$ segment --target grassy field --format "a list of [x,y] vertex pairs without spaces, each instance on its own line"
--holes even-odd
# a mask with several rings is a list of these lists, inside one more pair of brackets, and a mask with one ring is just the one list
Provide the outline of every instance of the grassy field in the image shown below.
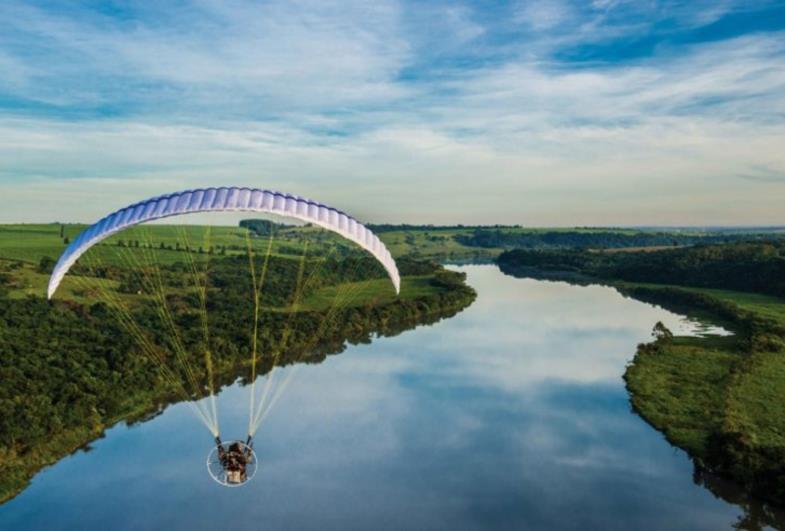
[[[375,279],[366,281],[347,283],[340,286],[332,286],[323,288],[306,298],[301,305],[301,309],[312,310],[322,310],[331,308],[339,300],[338,304],[359,305],[370,303],[383,304],[390,302],[396,299],[395,293],[387,279]],[[396,297],[402,299],[413,299],[444,290],[431,284],[432,276],[428,275],[403,277],[400,295]]]
[[[265,252],[269,241],[267,236],[254,236],[241,227],[152,224],[130,228],[94,246],[84,257],[95,264],[125,265],[128,247],[148,248],[158,263],[169,264],[187,259],[183,254],[188,246],[196,252],[192,254],[198,262],[209,259],[208,251],[212,246],[214,253],[234,254],[244,253],[249,243],[257,254]],[[84,229],[85,225],[63,225],[64,237],[60,237],[61,224],[19,224],[15,225],[0,225],[0,259],[18,260],[37,264],[44,255],[55,259],[67,248],[63,238],[72,240]],[[449,257],[496,256],[502,249],[480,249],[463,245],[452,239],[454,234],[471,232],[468,228],[444,231],[401,231],[383,232],[378,235],[395,257],[415,254],[426,257]],[[333,233],[314,227],[293,227],[280,231],[273,240],[272,254],[286,256],[300,256],[307,241],[311,253],[328,252],[337,247],[355,247]],[[205,254],[197,253],[200,247]]]
[[689,291],[705,294],[723,301],[731,302],[743,310],[767,319],[770,319],[780,324],[785,325],[785,300],[776,297],[753,293],[749,293],[727,290],[700,288],[683,288]]
[[[144,265],[167,265],[178,262],[187,263],[192,259],[201,266],[208,260],[228,255],[245,253],[249,244],[260,257],[266,251],[271,239],[265,236],[256,236],[240,227],[183,225],[148,225],[128,229],[91,248],[79,261],[92,272],[106,265],[134,268]],[[60,224],[0,225],[0,270],[10,270],[12,281],[9,297],[44,296],[50,275],[38,271],[37,266],[42,257],[57,258],[65,248],[64,238],[73,238],[86,227],[82,225],[63,225],[63,239]],[[302,226],[282,229],[272,241],[272,255],[300,257],[304,251],[309,256],[335,254],[341,247],[348,249],[356,247],[334,234],[319,228]],[[385,278],[320,289],[298,304],[301,310],[319,310],[329,308],[340,297],[352,305],[391,301],[395,294]],[[428,233],[391,232],[381,234],[393,253],[398,256],[425,249],[429,255],[474,252],[472,248],[462,246],[450,237],[445,240],[431,240]],[[58,297],[87,303],[109,290],[130,304],[145,295],[123,295],[117,293],[118,281],[93,278],[82,278],[72,273],[66,276],[58,291]],[[400,297],[407,299],[425,295],[435,289],[429,282],[430,277],[404,277]],[[16,261],[22,262],[11,270],[11,264]],[[171,293],[187,291],[170,289]]]
[[785,448],[785,373],[785,350],[777,352],[756,352],[751,354],[749,358],[732,378],[726,401],[725,430],[747,434],[755,446]]
[[[397,298],[388,278],[383,278],[320,288],[299,302],[297,307],[299,311],[327,310],[337,304],[355,306],[371,303],[382,304],[390,302]],[[73,275],[67,275],[58,289],[57,298],[89,303],[104,299],[105,293],[110,292],[128,305],[133,305],[136,300],[149,297],[142,295],[130,295],[117,292],[118,281]],[[14,299],[20,299],[29,296],[44,296],[49,278],[48,274],[38,272],[32,264],[25,264],[10,270],[12,285],[7,297]],[[433,276],[427,275],[402,277],[400,299],[412,299],[442,290],[429,283]],[[184,293],[192,290],[188,288],[175,289],[167,288],[168,293]],[[0,259],[0,271],[8,271],[9,261]],[[265,310],[281,309],[264,306]]]
[[464,245],[455,240],[454,236],[460,234],[470,234],[475,229],[456,229],[426,230],[406,230],[383,232],[379,234],[380,239],[385,243],[393,256],[402,256],[416,253],[425,256],[472,256],[477,254],[491,257],[499,254],[503,250],[499,248],[480,249]]
[[[785,452],[785,343],[768,343],[768,347],[759,347],[754,337],[732,336],[726,337],[682,338],[640,346],[625,375],[633,406],[648,422],[664,433],[670,442],[686,450],[704,466],[731,477],[762,498],[780,505],[783,489],[780,477],[781,457]],[[772,323],[770,331],[765,328],[753,333],[777,337],[779,326],[785,325],[785,300],[775,297],[727,290],[658,286],[710,297],[733,306],[741,319],[763,318]]]
[[632,392],[631,397],[634,407],[653,425],[665,433],[668,440],[695,455],[705,452],[708,435],[721,427],[725,412],[725,389],[729,381],[730,371],[738,357],[734,350],[737,340],[733,336],[729,338],[712,338],[708,340],[692,338],[678,338],[666,348],[653,352],[639,351],[634,364],[629,367],[625,377]]
[[754,293],[708,288],[701,288],[681,286],[665,286],[661,284],[622,282],[614,283],[622,288],[635,287],[642,287],[654,289],[667,287],[690,293],[702,294],[718,300],[731,303],[742,311],[768,319],[785,326],[785,300],[778,297]]
[[[148,248],[160,263],[171,263],[188,259],[183,254],[188,247],[194,250],[193,256],[198,260],[208,259],[207,254],[211,247],[216,254],[226,247],[225,254],[244,253],[249,243],[256,252],[265,252],[269,241],[268,237],[258,237],[239,227],[183,225],[158,225],[152,224],[128,229],[110,237],[93,248],[84,256],[96,263],[121,265],[125,264],[124,249],[137,247]],[[86,227],[82,225],[62,225],[64,237],[60,237],[61,224],[21,225],[0,225],[0,258],[36,263],[45,256],[57,259],[66,247],[65,239],[72,240]],[[337,245],[348,245],[338,237],[320,229],[309,227],[282,229],[273,240],[272,253],[282,255],[301,255],[306,240],[313,253],[319,248],[327,249]],[[204,255],[197,251],[201,248]]]
[[[493,247],[481,248],[464,245],[453,238],[458,235],[470,235],[475,232],[476,227],[451,227],[434,229],[398,230],[382,232],[379,235],[394,256],[410,255],[416,253],[424,256],[451,257],[455,258],[476,256],[492,258],[500,254],[504,249],[500,247]],[[553,232],[600,233],[609,231],[622,234],[634,234],[640,231],[636,229],[578,228],[553,228],[506,227],[498,229],[502,234],[533,234]]]
[[625,375],[635,409],[654,426],[664,433],[669,441],[701,459],[706,456],[708,438],[717,433],[743,433],[753,447],[785,447],[785,351],[740,354],[739,340],[711,338],[676,338],[672,344],[666,345],[653,352],[639,351]]
[[[172,263],[180,259],[176,249],[184,250],[187,246],[197,250],[201,247],[206,252],[211,248],[230,254],[244,251],[248,244],[247,230],[237,226],[176,225],[155,223],[130,228],[111,237],[90,252],[99,260],[110,263],[120,260],[115,249],[106,249],[120,246],[120,242],[126,246],[154,247],[158,252],[161,263]],[[395,257],[411,255],[447,260],[451,259],[494,258],[505,249],[499,247],[482,247],[466,245],[456,240],[455,236],[472,236],[478,227],[427,227],[423,226],[379,231],[378,235]],[[13,224],[0,226],[0,258],[37,262],[43,256],[58,257],[65,247],[64,238],[73,240],[85,226],[70,224]],[[273,243],[273,253],[283,255],[299,254],[305,241],[318,245],[325,249],[347,244],[340,237],[316,227],[304,226],[292,226],[279,231]],[[527,235],[551,233],[595,234],[610,233],[621,235],[645,234],[645,230],[629,228],[572,228],[486,227],[489,231],[510,235]],[[252,237],[249,242],[257,252],[267,248],[267,237]],[[705,236],[707,232],[679,230],[673,233],[679,236]],[[661,249],[665,247],[634,248],[628,250]]]

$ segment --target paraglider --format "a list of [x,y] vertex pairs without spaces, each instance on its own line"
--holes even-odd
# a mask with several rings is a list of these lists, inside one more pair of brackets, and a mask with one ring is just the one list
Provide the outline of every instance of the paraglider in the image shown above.
[[68,270],[84,252],[97,243],[122,230],[135,225],[164,218],[186,214],[216,211],[247,211],[272,214],[296,219],[315,224],[340,235],[357,244],[370,253],[384,266],[398,294],[400,290],[400,277],[394,260],[385,246],[378,237],[354,218],[329,206],[297,196],[262,189],[234,187],[222,187],[190,190],[156,197],[133,204],[108,215],[81,233],[65,250],[55,266],[50,278],[47,295],[51,299]]
[[[247,211],[292,218],[321,227],[353,242],[373,256],[382,265],[397,295],[400,290],[400,276],[394,259],[379,238],[354,218],[327,205],[297,196],[263,189],[238,187],[220,187],[190,190],[164,195],[138,202],[113,212],[87,228],[70,243],[58,260],[49,279],[47,294],[51,300],[69,270],[86,251],[108,237],[130,227],[159,219],[194,213]],[[253,437],[266,413],[280,394],[270,394],[266,385],[260,404],[256,405],[255,382],[257,358],[257,339],[260,303],[258,291],[262,288],[257,280],[250,242],[248,252],[250,262],[254,301],[251,392],[248,431],[246,441],[223,442],[220,436],[212,377],[212,364],[209,346],[205,348],[204,356],[210,382],[207,387],[212,403],[210,408],[191,402],[192,395],[183,394],[196,414],[213,434],[215,445],[207,458],[207,467],[210,474],[220,485],[237,486],[247,483],[256,472],[258,461],[253,448]],[[172,371],[163,364],[161,357],[126,310],[120,309],[118,318],[140,341],[140,347],[158,362],[164,375],[172,379]],[[158,300],[162,307],[161,317],[172,336],[171,346],[176,358],[187,364],[187,352],[176,332],[172,318],[167,307],[166,296],[163,292]],[[206,315],[203,322],[205,331],[204,344],[209,345]],[[205,297],[206,287],[198,286],[205,291],[201,295],[202,310],[206,313]],[[266,409],[261,406],[268,395],[272,397]],[[198,388],[193,375],[189,373],[193,387]],[[117,297],[111,297],[113,301],[117,305]],[[277,357],[272,366],[274,371]],[[158,287],[163,290],[159,280]]]
[[234,441],[229,443],[221,441],[220,437],[215,437],[216,446],[209,455],[207,462],[208,472],[215,481],[224,486],[240,486],[254,477],[257,467],[257,458],[252,446],[252,440],[249,436],[246,442]]

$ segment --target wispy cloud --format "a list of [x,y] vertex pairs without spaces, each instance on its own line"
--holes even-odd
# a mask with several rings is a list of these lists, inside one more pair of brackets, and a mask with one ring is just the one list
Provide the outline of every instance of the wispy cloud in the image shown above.
[[785,172],[774,170],[765,166],[754,166],[749,169],[749,172],[738,174],[738,177],[749,181],[767,183],[772,183],[785,184]]
[[[4,2],[0,9],[0,192],[9,201],[0,220],[91,219],[107,209],[107,201],[61,202],[62,197],[92,197],[97,182],[105,194],[117,193],[112,205],[174,188],[230,182],[272,186],[330,200],[369,219],[393,221],[559,223],[781,223],[782,180],[763,177],[749,187],[750,176],[785,175],[785,29],[772,26],[769,18],[785,11],[779,2],[737,2],[519,1],[490,8],[482,4],[379,2],[223,2],[202,0],[181,4],[130,5],[110,11],[56,4]],[[42,194],[51,208],[37,209]]]

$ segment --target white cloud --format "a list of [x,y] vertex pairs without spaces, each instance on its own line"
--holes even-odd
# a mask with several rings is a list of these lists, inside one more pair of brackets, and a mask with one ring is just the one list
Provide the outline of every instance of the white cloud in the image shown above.
[[[45,58],[35,61],[41,88],[39,94],[26,92],[24,96],[52,102],[108,102],[137,97],[160,110],[154,99],[176,107],[224,104],[236,99],[251,115],[275,113],[263,108],[277,105],[311,108],[321,105],[359,104],[380,99],[394,99],[406,93],[406,88],[390,83],[409,53],[406,42],[399,37],[397,4],[393,3],[279,2],[263,4],[202,2],[185,13],[168,11],[164,3],[151,23],[123,24],[100,17],[84,20],[50,14],[24,5],[6,4],[0,11],[11,31],[38,40]],[[68,96],[64,100],[51,94],[67,88]],[[86,71],[94,73],[99,79],[83,79]]]
[[[565,224],[781,223],[782,180],[744,177],[784,174],[785,47],[782,33],[758,34],[728,40],[661,49],[653,56],[620,64],[568,64],[549,57],[556,47],[580,41],[595,42],[643,23],[639,19],[611,20],[617,10],[638,8],[617,2],[594,6],[599,14],[581,16],[574,5],[530,2],[520,7],[539,34],[494,47],[488,43],[501,28],[467,6],[434,7],[407,6],[391,0],[377,3],[198,2],[185,12],[165,6],[122,22],[99,15],[79,18],[12,4],[0,5],[0,11],[14,9],[15,17],[2,17],[7,31],[0,34],[0,65],[6,69],[0,89],[17,98],[56,107],[66,114],[8,112],[0,118],[0,193],[8,202],[0,221],[66,219],[90,220],[130,200],[183,187],[225,183],[262,185],[320,198],[374,221]],[[110,201],[84,201],[95,196],[98,184]],[[685,25],[689,15],[674,11]],[[37,38],[27,49],[18,44]]]
[[574,13],[570,4],[559,0],[528,0],[519,4],[515,10],[514,21],[518,23],[527,25],[536,31],[548,30],[568,22],[572,25]]

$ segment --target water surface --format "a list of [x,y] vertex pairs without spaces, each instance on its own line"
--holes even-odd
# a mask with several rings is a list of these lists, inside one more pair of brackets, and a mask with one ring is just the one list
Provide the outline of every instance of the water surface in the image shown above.
[[[171,406],[162,415],[136,426],[115,426],[87,452],[79,452],[42,471],[21,495],[0,507],[0,529],[185,529],[189,530],[252,529],[340,530],[345,529],[726,529],[735,524],[743,512],[693,482],[693,466],[684,453],[672,447],[632,411],[621,377],[639,342],[647,341],[653,324],[659,320],[678,333],[699,331],[700,325],[656,307],[623,297],[611,288],[511,278],[490,266],[461,266],[480,295],[474,305],[450,320],[351,348],[317,365],[302,365],[256,437],[256,449],[261,460],[257,476],[243,488],[228,489],[211,482],[204,464],[212,439],[183,404]],[[235,384],[219,395],[220,417],[224,436],[241,435],[247,424],[248,389]]]

